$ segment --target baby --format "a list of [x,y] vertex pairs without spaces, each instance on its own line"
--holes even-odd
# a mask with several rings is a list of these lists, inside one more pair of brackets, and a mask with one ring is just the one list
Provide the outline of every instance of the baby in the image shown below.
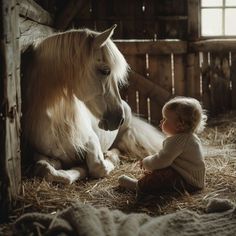
[[176,97],[167,102],[162,109],[162,114],[163,118],[160,123],[160,127],[167,137],[163,142],[163,147],[159,153],[146,157],[140,161],[140,167],[145,170],[144,176],[139,180],[123,175],[119,177],[119,185],[123,187],[138,192],[136,193],[157,194],[161,192],[177,189],[181,190],[185,189],[190,192],[204,188],[205,176],[205,166],[202,149],[201,141],[196,134],[204,129],[207,118],[198,100],[186,97]]

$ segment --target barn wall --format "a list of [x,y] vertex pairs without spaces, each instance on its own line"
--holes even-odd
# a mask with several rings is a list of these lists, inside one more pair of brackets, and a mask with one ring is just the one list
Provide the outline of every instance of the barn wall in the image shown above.
[[16,202],[21,189],[21,126],[20,121],[22,113],[21,94],[21,80],[20,75],[21,65],[24,61],[21,62],[21,52],[23,56],[28,46],[33,43],[36,39],[42,38],[51,34],[55,30],[49,26],[53,24],[53,20],[48,12],[43,9],[32,0],[21,0],[18,4],[17,0],[1,0],[0,19],[0,34],[1,38],[0,45],[0,114],[0,197],[0,222],[7,220],[9,213]]
[[167,38],[174,39],[172,38],[186,39],[188,26],[187,23],[187,0],[161,0],[157,1],[153,0],[145,0],[141,1],[133,0],[112,0],[114,1],[106,0],[102,0],[98,1],[93,0],[89,1],[86,1],[86,5],[81,9],[72,23],[76,27],[84,27],[84,26],[100,30],[107,28],[112,24],[116,23],[118,26],[113,38],[126,39],[163,39]]
[[[133,111],[145,118],[155,125],[159,124],[161,112],[161,108],[170,97],[177,96],[190,96],[199,100],[210,116],[221,114],[236,108],[235,96],[236,88],[236,73],[235,69],[236,57],[236,40],[231,39],[229,40],[208,40],[192,42],[171,40],[145,41],[141,40],[123,41],[125,40],[115,42],[131,66],[132,72],[129,77],[130,85],[123,93],[123,97],[130,105]],[[144,81],[137,81],[136,77],[140,77]],[[150,86],[143,86],[144,82]]]

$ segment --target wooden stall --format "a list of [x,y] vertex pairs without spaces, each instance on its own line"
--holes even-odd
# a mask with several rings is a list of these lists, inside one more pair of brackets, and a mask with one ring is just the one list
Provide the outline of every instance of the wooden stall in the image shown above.
[[113,25],[114,23],[118,25],[113,37],[116,44],[127,60],[131,68],[129,76],[129,86],[121,91],[123,97],[129,104],[134,112],[151,123],[157,126],[161,117],[161,109],[163,105],[170,97],[179,95],[195,97],[200,100],[211,116],[236,108],[236,99],[234,95],[236,91],[236,39],[216,39],[206,40],[199,37],[199,0],[144,0],[140,1],[132,0],[127,1],[123,0],[50,0],[1,0],[0,18],[1,22],[0,27],[1,40],[0,49],[0,135],[0,199],[1,219],[6,218],[20,191],[21,185],[20,119],[21,115],[21,95],[22,91],[20,77],[24,69],[24,53],[29,45],[33,43],[35,39],[45,37],[56,31],[62,31],[72,28],[82,27],[102,31]]
[[6,220],[10,210],[15,204],[18,196],[21,190],[21,127],[20,121],[22,113],[21,88],[21,81],[20,77],[21,73],[21,55],[34,40],[38,38],[47,36],[54,31],[48,25],[52,24],[53,21],[50,14],[33,1],[29,0],[15,1],[17,0],[2,0],[1,5],[0,17],[1,23],[0,32],[1,36],[0,53],[0,57],[1,61],[0,66],[0,84],[0,167],[0,206],[1,212],[0,217],[0,221]]

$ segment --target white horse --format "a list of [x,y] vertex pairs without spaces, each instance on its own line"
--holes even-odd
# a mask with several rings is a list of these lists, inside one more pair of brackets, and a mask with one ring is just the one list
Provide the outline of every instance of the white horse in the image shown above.
[[23,134],[33,148],[36,165],[36,172],[50,181],[66,183],[70,183],[88,176],[98,178],[108,175],[119,163],[119,155],[120,151],[136,156],[148,155],[158,151],[161,146],[163,138],[159,131],[147,123],[133,116],[130,108],[126,102],[122,100],[117,86],[126,84],[129,67],[123,56],[110,38],[113,33],[115,26],[113,27],[101,33],[86,29],[80,30],[72,30],[67,32],[54,34],[32,45],[29,51],[29,61],[24,76],[27,86],[23,103],[26,108],[23,117]]

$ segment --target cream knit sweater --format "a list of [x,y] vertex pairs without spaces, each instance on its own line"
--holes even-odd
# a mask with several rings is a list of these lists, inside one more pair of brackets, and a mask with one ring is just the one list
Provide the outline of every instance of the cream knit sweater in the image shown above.
[[143,167],[148,170],[152,171],[153,170],[166,168],[166,167],[170,166],[174,169],[190,184],[199,188],[203,188],[205,180],[205,165],[203,157],[202,147],[200,139],[195,134],[189,133],[182,133],[166,138],[163,143],[163,147],[161,151],[154,155],[148,156],[143,159]]

